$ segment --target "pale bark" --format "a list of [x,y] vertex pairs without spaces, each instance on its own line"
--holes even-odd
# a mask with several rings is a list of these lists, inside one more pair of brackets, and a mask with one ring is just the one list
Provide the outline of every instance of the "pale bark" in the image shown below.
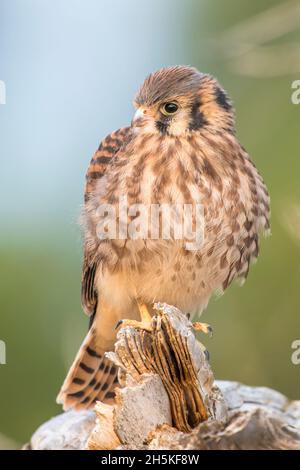
[[31,440],[30,447],[37,449],[136,449],[300,449],[300,401],[290,401],[280,393],[264,387],[250,387],[232,382],[221,382],[215,381],[203,347],[196,339],[191,322],[179,310],[173,307],[159,303],[153,322],[153,330],[149,332],[138,328],[126,327],[119,332],[114,353],[107,354],[120,368],[120,387],[117,392],[115,405],[111,406],[98,402],[95,408],[96,418],[92,412],[68,412],[54,418],[37,430]]

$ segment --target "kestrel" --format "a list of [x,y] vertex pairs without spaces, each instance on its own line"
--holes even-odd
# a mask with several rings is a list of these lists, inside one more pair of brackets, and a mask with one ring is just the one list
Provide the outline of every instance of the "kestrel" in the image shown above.
[[[134,101],[137,110],[130,126],[115,131],[103,140],[91,161],[87,171],[83,215],[84,239],[84,256],[82,282],[82,303],[84,311],[90,316],[90,328],[61,389],[58,400],[66,408],[89,408],[98,400],[108,402],[113,399],[117,378],[117,369],[105,356],[105,352],[112,350],[116,339],[116,324],[125,319],[128,324],[150,329],[154,302],[164,302],[175,306],[185,313],[200,314],[214,292],[224,292],[234,279],[245,280],[251,263],[259,254],[259,235],[269,230],[269,195],[263,180],[249,156],[236,137],[233,107],[224,90],[213,77],[188,66],[174,66],[157,71],[146,78]],[[119,200],[125,197],[129,206],[137,204],[152,205],[201,205],[203,218],[203,236],[201,245],[196,249],[187,249],[185,240],[173,237],[166,239],[162,236],[137,238],[123,237],[106,238],[98,233],[102,215],[98,207],[114,207],[120,223]],[[205,330],[205,324],[197,323],[198,328]],[[128,215],[127,221],[135,220],[135,216]]]

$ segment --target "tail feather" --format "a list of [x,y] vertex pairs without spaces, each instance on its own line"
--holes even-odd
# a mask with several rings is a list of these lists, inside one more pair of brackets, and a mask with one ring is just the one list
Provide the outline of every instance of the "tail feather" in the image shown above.
[[117,376],[117,368],[111,361],[104,356],[105,351],[101,350],[96,340],[97,339],[95,330],[92,326],[78,352],[73,364],[70,369],[57,398],[57,403],[63,404],[63,408],[66,410],[70,408],[79,409],[89,408],[93,406],[97,400],[107,403],[112,402],[114,397],[113,390],[118,383]]
[[107,403],[109,403],[113,401],[115,395],[113,390],[118,383],[117,376],[117,369],[108,359],[104,358],[105,359],[101,362],[101,366],[104,365],[104,370],[99,370],[96,374],[93,381],[93,385],[89,394],[89,398],[88,405],[93,406],[97,400]]

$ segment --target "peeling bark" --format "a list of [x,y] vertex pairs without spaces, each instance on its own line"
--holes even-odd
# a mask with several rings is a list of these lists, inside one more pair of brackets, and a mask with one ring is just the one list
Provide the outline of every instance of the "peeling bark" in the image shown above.
[[188,319],[176,308],[163,304],[157,304],[151,332],[131,327],[124,327],[119,331],[114,353],[106,354],[120,369],[120,386],[117,390],[115,404],[108,405],[98,402],[95,408],[96,418],[96,425],[92,428],[91,412],[80,412],[80,420],[78,412],[65,413],[53,419],[38,429],[32,438],[30,445],[32,449],[84,448],[91,449],[166,449],[175,450],[190,449],[300,449],[300,401],[291,402],[279,392],[263,387],[250,387],[233,382],[215,382],[211,369],[207,361],[204,347],[196,340],[192,325]]

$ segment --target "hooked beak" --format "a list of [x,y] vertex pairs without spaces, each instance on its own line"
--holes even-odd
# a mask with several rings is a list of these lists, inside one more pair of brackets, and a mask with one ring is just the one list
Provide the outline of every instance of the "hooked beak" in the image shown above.
[[133,127],[141,127],[143,124],[145,118],[145,114],[146,114],[144,109],[142,108],[138,108],[135,113],[131,123]]

